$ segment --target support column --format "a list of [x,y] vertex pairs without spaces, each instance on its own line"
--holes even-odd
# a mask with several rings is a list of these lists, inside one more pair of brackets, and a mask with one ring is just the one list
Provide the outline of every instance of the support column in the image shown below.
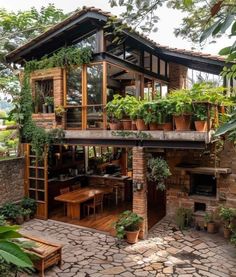
[[187,86],[187,67],[184,66],[179,64],[171,63],[169,65],[169,90],[181,89],[185,89]]
[[143,226],[139,237],[144,239],[147,235],[148,229],[148,224],[147,203],[147,160],[145,152],[143,147],[134,147],[133,150],[133,183],[139,183],[143,184],[143,188],[141,190],[133,192],[133,211],[144,218]]

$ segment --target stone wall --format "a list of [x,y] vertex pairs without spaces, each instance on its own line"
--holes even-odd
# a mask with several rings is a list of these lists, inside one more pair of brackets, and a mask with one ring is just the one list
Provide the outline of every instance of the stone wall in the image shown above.
[[20,200],[24,195],[24,158],[13,158],[15,159],[1,160],[0,163],[0,205],[2,205],[7,202],[16,202]]
[[[204,203],[206,206],[206,212],[216,212],[220,205],[223,205],[236,208],[236,152],[234,147],[226,141],[224,148],[219,155],[218,153],[215,161],[214,149],[214,145],[210,146],[212,149],[204,150],[167,150],[166,159],[171,169],[172,175],[167,182],[167,215],[173,217],[178,207],[184,207],[194,210],[195,203]],[[215,175],[216,179],[217,192],[216,197],[212,197],[195,195],[189,195],[190,187],[190,174],[186,171],[177,169],[176,166],[181,163],[186,164],[198,164],[199,166],[210,167],[224,167],[231,168],[233,174],[219,174]]]

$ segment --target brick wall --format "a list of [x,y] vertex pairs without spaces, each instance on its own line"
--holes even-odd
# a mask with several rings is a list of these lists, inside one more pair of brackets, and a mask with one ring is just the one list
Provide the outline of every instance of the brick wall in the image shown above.
[[[49,68],[51,69],[38,70],[32,73],[31,76],[32,93],[34,94],[34,85],[33,83],[38,80],[49,79],[53,79],[53,85],[54,103],[54,107],[61,105],[63,105],[64,100],[63,85],[63,69],[61,68]],[[57,120],[54,113],[49,114],[45,114],[40,113],[36,114],[33,114],[32,118],[37,124],[37,125],[46,129],[49,129],[58,127],[62,127],[62,122]]]
[[0,163],[0,205],[2,205],[7,202],[16,202],[20,200],[24,195],[24,158],[14,158],[16,159],[1,160]]
[[133,196],[133,211],[144,218],[144,222],[140,237],[143,238],[147,235],[148,226],[147,215],[147,164],[147,160],[145,152],[143,147],[134,147],[133,150],[133,183],[138,182],[143,184],[143,189],[139,191],[134,191]]
[[171,63],[169,65],[169,90],[179,89],[186,88],[187,69],[188,68],[184,66],[179,64]]
[[[224,205],[236,208],[236,151],[227,141],[221,153],[217,155],[217,158],[215,162],[214,148],[213,144],[208,151],[200,150],[167,150],[166,159],[171,169],[172,175],[167,182],[168,186],[167,193],[167,215],[174,217],[177,208],[182,207],[189,208],[194,210],[194,204],[198,202],[206,204],[206,211],[216,211],[220,205]],[[201,166],[214,167],[228,167],[232,169],[232,174],[216,174],[217,193],[216,197],[196,196],[188,195],[190,188],[190,174],[183,170],[182,171],[175,168],[180,163],[196,163]]]

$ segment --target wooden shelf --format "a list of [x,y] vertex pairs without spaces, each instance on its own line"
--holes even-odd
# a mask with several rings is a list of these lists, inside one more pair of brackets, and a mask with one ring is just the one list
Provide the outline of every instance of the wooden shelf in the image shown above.
[[218,174],[231,174],[232,172],[231,168],[227,168],[211,167],[179,167],[175,167],[176,170],[184,171],[192,173],[203,174],[207,174],[211,175]]

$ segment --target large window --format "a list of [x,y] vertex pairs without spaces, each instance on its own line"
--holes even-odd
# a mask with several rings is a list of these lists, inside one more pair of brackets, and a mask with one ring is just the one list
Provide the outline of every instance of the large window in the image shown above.
[[69,106],[81,106],[82,104],[82,70],[79,66],[78,68],[69,69],[67,72],[67,90],[66,105]]
[[88,37],[83,39],[75,44],[76,47],[81,48],[87,47],[91,47],[92,51],[95,52],[96,52],[97,48],[97,38],[96,33]]
[[87,128],[102,128],[103,116],[103,96],[102,98],[103,92],[103,68],[102,64],[95,64],[97,65],[88,66],[87,69]]

